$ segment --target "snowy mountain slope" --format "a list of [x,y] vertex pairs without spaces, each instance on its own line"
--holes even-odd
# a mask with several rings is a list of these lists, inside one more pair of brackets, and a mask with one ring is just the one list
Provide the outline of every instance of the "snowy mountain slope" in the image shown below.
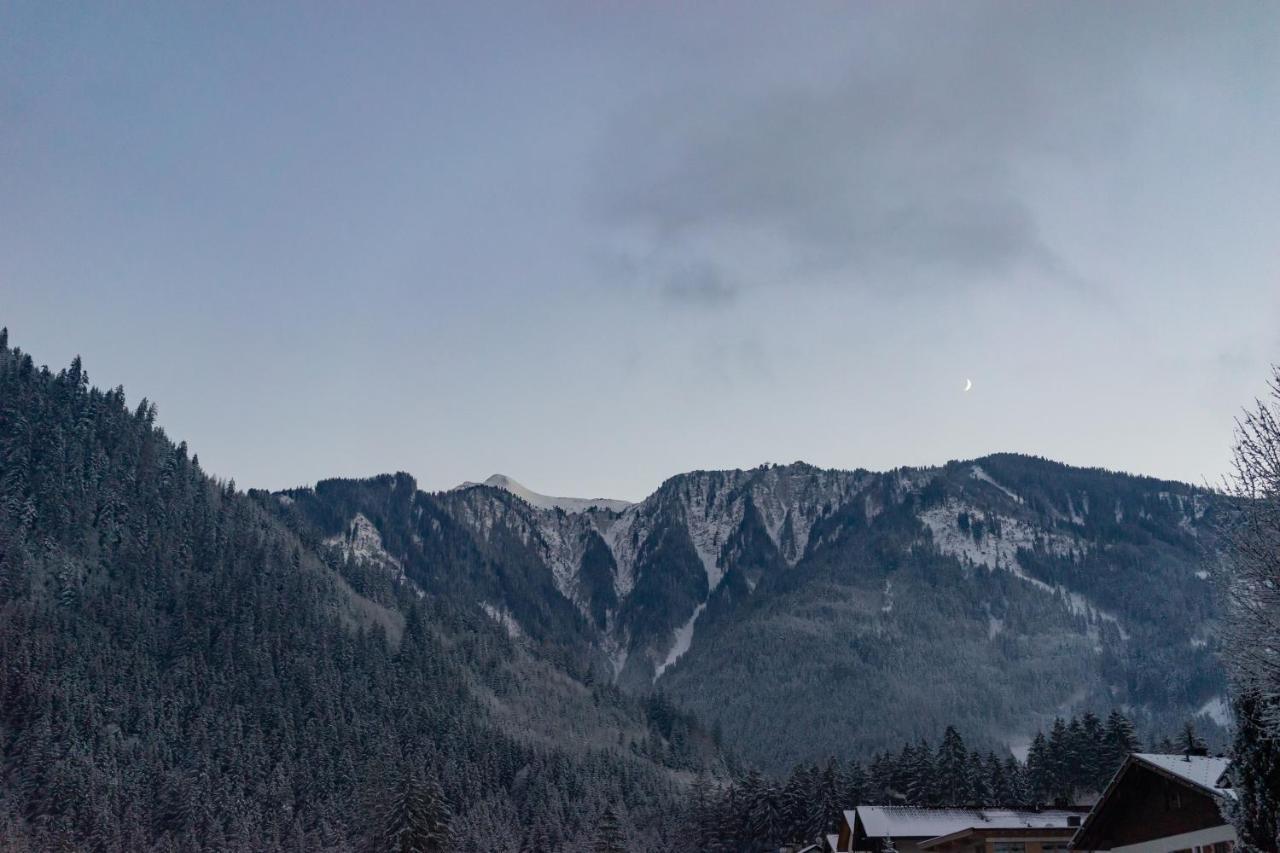
[[560,509],[569,513],[578,513],[598,509],[620,512],[630,506],[630,502],[618,499],[596,498],[553,497],[532,491],[513,479],[501,474],[494,474],[481,483],[465,482],[454,488],[458,490],[483,485],[503,489],[519,497],[538,509]]
[[[638,504],[576,511],[526,500],[505,481],[413,497],[408,531],[369,509],[361,517],[380,526],[385,548],[415,581],[499,620],[513,637],[639,692],[659,687],[726,729],[751,758],[783,762],[830,746],[796,744],[787,727],[812,712],[811,728],[868,747],[898,745],[926,722],[959,722],[995,741],[1020,737],[1041,722],[1045,711],[1122,703],[1172,718],[1221,694],[1221,680],[1213,658],[1211,589],[1198,574],[1202,551],[1211,545],[1214,495],[1192,487],[1000,454],[971,462],[882,473],[820,469],[804,464],[678,474]],[[339,513],[348,532],[363,529],[351,506]],[[911,704],[913,715],[899,714],[890,699]],[[873,699],[865,692],[870,682],[883,682]],[[831,705],[830,696],[862,697]]]

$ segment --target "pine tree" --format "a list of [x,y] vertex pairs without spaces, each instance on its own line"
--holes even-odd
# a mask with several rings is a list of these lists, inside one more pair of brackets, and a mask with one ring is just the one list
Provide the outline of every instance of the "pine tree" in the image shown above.
[[1076,753],[1076,745],[1071,737],[1067,726],[1062,718],[1056,718],[1050,733],[1048,743],[1048,758],[1049,780],[1048,793],[1051,800],[1070,800],[1073,794],[1073,769],[1078,766],[1079,757]]
[[1081,760],[1081,784],[1084,788],[1100,792],[1109,779],[1106,741],[1104,725],[1097,715],[1091,712],[1087,712],[1081,717],[1080,724],[1082,755]]
[[802,766],[798,766],[791,775],[781,793],[781,808],[785,830],[783,834],[786,841],[802,841],[810,838],[809,831],[809,807],[812,801],[812,791],[813,783],[808,770]]
[[776,849],[780,840],[784,823],[776,789],[769,783],[764,783],[758,788],[756,796],[749,806],[749,815],[748,828],[751,839],[763,845],[765,849]]
[[868,785],[867,775],[859,761],[852,759],[844,775],[843,800],[843,808],[851,809],[865,802]]
[[606,807],[600,818],[592,848],[593,853],[626,853],[627,847],[619,823],[618,817],[612,805]]
[[1231,777],[1235,794],[1230,815],[1243,843],[1254,849],[1275,851],[1280,848],[1280,742],[1266,736],[1265,726],[1264,701],[1258,691],[1250,690],[1239,696],[1233,704],[1236,723],[1236,731],[1232,747]]
[[1064,753],[1061,759],[1061,766],[1066,786],[1069,791],[1068,797],[1072,797],[1076,791],[1091,786],[1091,779],[1088,772],[1088,765],[1092,747],[1088,742],[1080,719],[1073,716],[1067,725],[1064,746]]
[[1030,800],[1035,803],[1043,803],[1051,798],[1055,782],[1048,744],[1043,732],[1037,732],[1028,750],[1027,765],[1027,780]]
[[945,807],[959,807],[970,805],[974,798],[970,783],[969,762],[969,755],[961,737],[953,726],[947,726],[933,763],[933,770],[936,780],[936,804]]
[[1124,760],[1131,754],[1140,750],[1140,744],[1132,723],[1120,710],[1116,709],[1109,714],[1106,724],[1104,737],[1105,747],[1105,773],[1108,781],[1119,769]]
[[906,793],[908,802],[913,805],[928,807],[937,805],[939,786],[932,752],[926,740],[922,739],[918,746],[908,752],[908,763],[905,770],[907,780]]
[[1010,807],[1014,802],[1006,775],[1004,766],[994,752],[989,752],[984,758],[975,757],[975,766],[983,778],[981,783],[983,798],[979,801],[982,805]]
[[709,780],[705,774],[699,774],[691,789],[693,834],[699,849],[710,849],[713,845],[716,827],[714,803]]
[[1004,775],[1008,788],[1008,797],[1002,804],[1009,807],[1026,808],[1034,804],[1027,777],[1027,769],[1011,756],[1005,760],[1004,769]]
[[449,812],[436,782],[423,783],[411,768],[404,773],[394,790],[384,813],[380,830],[371,847],[370,853],[442,853],[449,848]]
[[1176,748],[1181,754],[1189,756],[1202,756],[1207,755],[1207,746],[1204,740],[1198,734],[1192,721],[1187,720],[1180,731],[1175,744]]
[[814,815],[817,819],[817,825],[810,825],[810,837],[830,832],[838,820],[843,805],[840,801],[838,786],[839,782],[836,761],[832,758],[818,776],[814,800]]

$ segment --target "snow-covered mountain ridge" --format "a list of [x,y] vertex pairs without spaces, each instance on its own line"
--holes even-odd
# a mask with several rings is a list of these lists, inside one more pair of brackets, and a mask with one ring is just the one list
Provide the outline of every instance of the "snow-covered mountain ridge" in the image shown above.
[[503,489],[521,498],[534,507],[541,509],[560,509],[569,513],[577,513],[597,509],[616,511],[623,511],[632,504],[626,500],[603,498],[589,498],[555,497],[542,494],[529,489],[513,479],[501,474],[494,474],[481,483],[466,481],[453,489],[460,490],[482,485]]
[[[385,564],[493,619],[521,643],[570,649],[591,669],[631,690],[663,689],[754,741],[761,708],[781,709],[819,684],[885,672],[884,651],[910,647],[924,657],[892,666],[931,668],[951,654],[964,654],[939,681],[963,692],[994,677],[1008,690],[1028,690],[1051,707],[1105,702],[1196,710],[1219,691],[1212,663],[1212,597],[1199,556],[1212,538],[1213,494],[1194,487],[1008,455],[930,468],[876,472],[821,469],[804,464],[678,474],[637,504],[547,499],[503,477],[430,495],[415,490],[411,508],[375,508],[357,500],[331,510],[346,519],[344,556],[373,541],[365,524],[379,527]],[[1016,703],[984,724],[1009,726],[1011,737],[1026,731],[1030,702]],[[786,682],[828,657],[830,670],[795,682],[789,699],[759,678],[763,672]],[[1174,671],[1162,684],[1151,681],[1152,666]],[[864,707],[836,712],[850,723],[867,712]],[[800,647],[809,649],[802,661],[782,666]],[[876,724],[892,731],[902,721],[877,718]],[[1173,659],[1165,650],[1176,646],[1186,659]]]

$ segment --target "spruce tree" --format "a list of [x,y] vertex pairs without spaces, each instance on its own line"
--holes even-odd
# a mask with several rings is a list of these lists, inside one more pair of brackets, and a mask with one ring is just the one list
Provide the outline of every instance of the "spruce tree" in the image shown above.
[[1230,816],[1244,844],[1254,849],[1275,851],[1280,848],[1280,742],[1267,736],[1265,728],[1265,701],[1258,691],[1251,690],[1239,696],[1232,705],[1237,725],[1232,750],[1231,782],[1234,793]]
[[626,853],[627,849],[624,837],[620,827],[617,814],[612,805],[606,807],[599,820],[592,849],[593,853]]
[[931,807],[938,804],[939,788],[939,780],[936,773],[932,751],[926,740],[922,739],[918,746],[909,752],[909,760],[905,772],[907,780],[907,800],[909,804],[925,807]]
[[1055,785],[1054,774],[1048,744],[1043,732],[1037,732],[1029,748],[1026,769],[1028,791],[1031,803],[1043,803],[1052,798],[1052,791]]
[[1140,750],[1140,743],[1131,721],[1120,710],[1116,709],[1109,714],[1106,724],[1104,737],[1105,773],[1108,781],[1116,773],[1127,756]]
[[1207,755],[1207,746],[1196,730],[1193,721],[1187,720],[1180,731],[1175,744],[1176,748],[1181,754],[1189,756],[1202,756]]
[[1062,718],[1056,718],[1050,733],[1048,743],[1048,768],[1049,774],[1047,794],[1051,801],[1070,800],[1073,793],[1073,768],[1078,764],[1078,757],[1075,753],[1075,745],[1072,741],[1066,724]]
[[384,813],[380,830],[371,847],[370,853],[443,853],[448,850],[449,832],[449,812],[437,785],[433,782],[424,783],[411,768],[404,772],[393,791]]
[[807,769],[799,765],[791,775],[781,793],[781,808],[785,830],[783,834],[786,841],[802,841],[810,838],[808,830],[809,807],[812,801],[812,781]]
[[936,785],[935,805],[946,807],[959,807],[971,804],[974,798],[971,782],[969,754],[960,735],[953,726],[948,726],[945,731],[934,760],[932,769]]
[[1102,722],[1097,715],[1087,711],[1081,718],[1080,725],[1082,753],[1081,779],[1083,787],[1100,792],[1109,779],[1105,730]]

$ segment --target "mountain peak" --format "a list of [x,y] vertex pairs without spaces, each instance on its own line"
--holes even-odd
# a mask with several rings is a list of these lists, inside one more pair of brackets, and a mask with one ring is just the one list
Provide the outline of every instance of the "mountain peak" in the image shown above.
[[524,500],[534,507],[542,509],[553,509],[557,508],[569,513],[577,513],[595,509],[604,509],[616,512],[621,512],[633,504],[629,501],[605,498],[582,498],[549,496],[533,491],[512,478],[496,472],[481,483],[465,482],[456,488],[466,488],[481,485],[502,489]]

